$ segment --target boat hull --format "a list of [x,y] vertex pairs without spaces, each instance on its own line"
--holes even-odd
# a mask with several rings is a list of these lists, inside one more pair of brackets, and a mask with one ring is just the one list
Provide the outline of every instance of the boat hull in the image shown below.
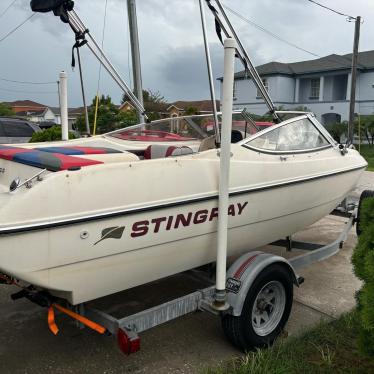
[[[1,237],[0,271],[41,288],[49,290],[54,295],[65,298],[72,304],[78,304],[206,264],[215,261],[216,251],[218,200],[215,196],[203,197],[136,210],[130,210],[114,216],[103,216],[96,219],[6,234]],[[259,188],[251,188],[233,192],[230,197],[228,243],[228,256],[234,256],[292,234],[324,217],[340,203],[354,187],[364,168],[358,168],[348,171],[290,181]]]

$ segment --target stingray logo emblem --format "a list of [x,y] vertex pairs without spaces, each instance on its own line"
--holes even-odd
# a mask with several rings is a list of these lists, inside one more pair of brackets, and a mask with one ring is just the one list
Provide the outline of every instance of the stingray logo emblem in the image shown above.
[[101,239],[94,244],[95,245],[96,245],[105,240],[110,239],[121,239],[123,235],[125,228],[125,226],[119,227],[121,226],[115,226],[117,227],[112,227],[106,228],[102,230]]

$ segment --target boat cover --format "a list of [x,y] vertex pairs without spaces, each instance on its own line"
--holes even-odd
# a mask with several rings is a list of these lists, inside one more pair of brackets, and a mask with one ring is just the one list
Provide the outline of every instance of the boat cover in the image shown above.
[[103,147],[90,147],[68,146],[60,147],[56,146],[58,147],[45,147],[35,148],[35,149],[43,152],[56,153],[67,155],[85,155],[100,154],[104,154],[121,153],[123,152],[115,149]]
[[0,158],[28,165],[39,168],[46,169],[50,171],[58,171],[76,169],[83,167],[95,165],[104,163],[99,161],[82,158],[77,157],[60,153],[45,152],[40,150],[9,146],[0,145]]

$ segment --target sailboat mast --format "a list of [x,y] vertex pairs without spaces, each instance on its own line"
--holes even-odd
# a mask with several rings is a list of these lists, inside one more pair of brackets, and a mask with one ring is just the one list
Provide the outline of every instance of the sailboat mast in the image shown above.
[[[143,105],[143,94],[142,85],[141,66],[139,40],[137,20],[136,7],[136,0],[127,0],[128,17],[130,36],[131,45],[132,65],[133,70],[134,92],[139,101]],[[139,123],[144,123],[144,114],[137,110]]]

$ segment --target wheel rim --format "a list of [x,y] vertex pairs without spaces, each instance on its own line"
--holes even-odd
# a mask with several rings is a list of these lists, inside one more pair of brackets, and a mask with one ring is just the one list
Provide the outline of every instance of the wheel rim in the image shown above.
[[271,281],[262,288],[258,294],[255,300],[252,311],[252,326],[256,334],[260,336],[267,336],[275,330],[282,318],[286,304],[286,294],[285,289],[282,283],[278,281]]

